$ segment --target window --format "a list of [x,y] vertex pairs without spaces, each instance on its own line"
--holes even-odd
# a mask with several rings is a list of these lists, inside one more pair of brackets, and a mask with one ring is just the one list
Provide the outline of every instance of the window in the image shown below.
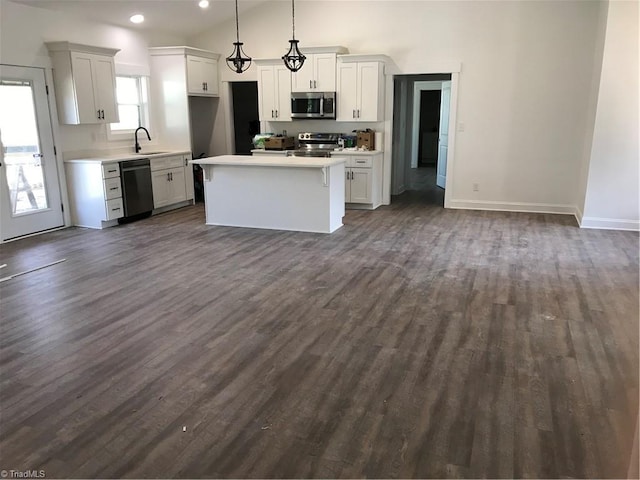
[[149,126],[148,121],[148,85],[147,77],[139,76],[116,76],[117,101],[120,123],[111,123],[109,130],[111,138],[117,138],[118,134],[131,134],[134,130],[140,126]]

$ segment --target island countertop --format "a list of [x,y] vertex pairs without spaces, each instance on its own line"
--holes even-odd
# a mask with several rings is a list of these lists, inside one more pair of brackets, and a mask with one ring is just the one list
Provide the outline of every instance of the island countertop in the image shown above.
[[322,168],[345,163],[346,159],[340,156],[334,156],[326,158],[322,157],[297,157],[293,156],[289,157],[274,155],[246,156],[248,155],[224,155],[191,160],[190,163],[201,165],[251,166],[283,167],[302,168]]

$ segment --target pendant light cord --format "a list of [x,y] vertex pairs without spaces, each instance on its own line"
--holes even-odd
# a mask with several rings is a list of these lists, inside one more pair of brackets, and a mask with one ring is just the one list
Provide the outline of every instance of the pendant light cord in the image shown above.
[[238,11],[238,0],[236,0],[235,3],[236,12],[235,10],[236,16],[236,25],[237,39],[238,44],[239,42],[239,25],[238,16],[239,18]]
[[292,39],[295,40],[295,2],[296,1],[292,0],[292,26],[293,30],[292,35]]

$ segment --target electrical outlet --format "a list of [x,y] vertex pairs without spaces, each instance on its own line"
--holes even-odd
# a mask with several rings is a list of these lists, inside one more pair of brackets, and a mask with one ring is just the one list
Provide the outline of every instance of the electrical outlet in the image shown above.
[[479,184],[477,183],[473,183],[472,188],[473,186],[473,191],[475,192],[479,192]]

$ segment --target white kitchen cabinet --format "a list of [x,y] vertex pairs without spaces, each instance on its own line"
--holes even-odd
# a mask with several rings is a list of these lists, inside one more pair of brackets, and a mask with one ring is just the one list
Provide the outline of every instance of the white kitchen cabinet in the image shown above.
[[361,152],[350,154],[343,152],[334,152],[331,156],[341,156],[346,158],[345,167],[345,202],[351,208],[375,209],[382,204],[382,164],[383,156],[382,152],[363,153]]
[[[218,77],[218,54],[207,54],[209,56],[203,56],[204,54],[199,55],[186,55],[187,80],[188,92],[189,95],[203,96],[219,96]],[[212,55],[216,58],[212,58]]]
[[124,215],[119,162],[103,163],[99,161],[89,159],[87,160],[72,160],[65,162],[65,168],[69,194],[72,225],[100,229],[117,224],[116,220]]
[[364,122],[376,122],[384,120],[384,63],[380,61],[351,61],[356,58],[366,58],[366,56],[356,55],[338,56],[337,79],[337,121]]
[[258,86],[259,120],[264,121],[270,121],[291,122],[291,73],[284,65],[281,60],[275,61],[263,61],[257,60]]
[[345,203],[362,203],[366,204],[371,203],[372,195],[372,175],[370,169],[358,168],[347,168],[346,171],[345,194]]
[[187,201],[187,177],[185,169],[191,168],[190,164],[185,166],[185,157],[182,155],[175,155],[171,156],[151,158],[152,185],[154,204],[154,209],[156,209]]
[[304,65],[298,72],[292,73],[292,92],[336,92],[336,53],[326,53],[324,54],[308,54]]
[[53,74],[59,120],[61,124],[89,124],[114,123],[119,121],[116,94],[116,89],[114,57],[119,50],[64,42],[47,42],[47,47],[52,58]]
[[[214,122],[219,102],[212,94],[211,85],[209,85],[209,95],[189,93],[189,79],[187,75],[187,56],[208,58],[217,62],[219,54],[208,51],[182,46],[170,46],[149,48],[150,62],[150,91],[153,102],[152,117],[153,130],[151,135],[161,139],[163,143],[177,149],[202,152],[208,155],[208,150],[203,150],[203,146],[212,145]],[[216,80],[216,92],[219,86]],[[193,192],[193,186],[187,190]]]

